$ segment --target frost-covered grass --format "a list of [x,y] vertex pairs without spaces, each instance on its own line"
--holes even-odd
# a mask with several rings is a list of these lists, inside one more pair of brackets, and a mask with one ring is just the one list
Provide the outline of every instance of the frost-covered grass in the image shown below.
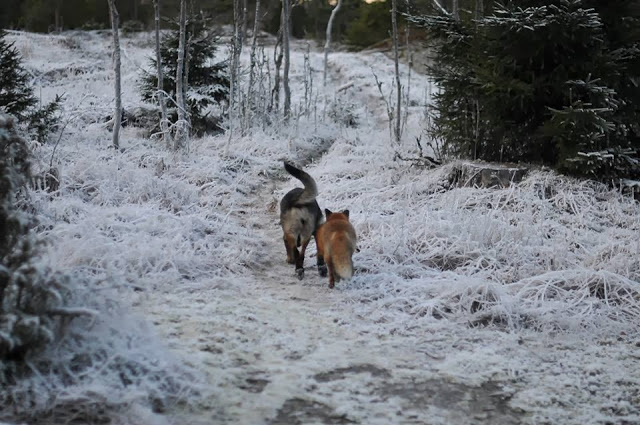
[[362,168],[353,165],[366,163],[371,153],[346,144],[331,151],[319,165],[323,194],[335,208],[349,208],[359,231],[361,251],[357,263],[362,270],[348,296],[363,303],[366,314],[405,328],[415,328],[418,323],[444,319],[475,325],[492,324],[513,329],[519,328],[609,331],[611,326],[633,332],[640,315],[640,216],[637,201],[595,183],[575,181],[546,171],[532,171],[524,181],[504,190],[449,187],[450,165],[435,171],[410,169],[402,162],[372,162]]
[[[39,221],[37,232],[48,243],[42,263],[75,277],[79,288],[73,304],[100,312],[94,321],[74,318],[62,343],[32,361],[34,375],[14,388],[17,413],[48,414],[62,421],[77,412],[80,418],[111,417],[116,423],[185,423],[184,412],[205,411],[203,416],[221,423],[263,423],[289,396],[315,398],[362,423],[394,423],[399,402],[363,390],[365,381],[340,380],[327,389],[308,376],[332,367],[367,361],[390,368],[396,380],[403,376],[448,380],[474,385],[497,381],[526,423],[583,423],[639,419],[637,362],[633,356],[640,310],[640,208],[637,202],[597,184],[572,180],[544,170],[532,171],[524,181],[504,190],[449,187],[450,164],[431,171],[394,159],[396,150],[409,157],[416,155],[415,138],[421,136],[422,105],[431,89],[425,76],[412,76],[411,109],[402,146],[390,144],[385,109],[372,74],[379,75],[386,96],[392,85],[391,63],[383,54],[332,54],[326,111],[320,86],[322,54],[312,49],[310,58],[318,103],[312,112],[269,126],[254,126],[244,137],[236,130],[229,144],[227,135],[190,140],[188,152],[172,153],[131,126],[123,128],[120,152],[109,148],[111,137],[103,122],[111,112],[112,93],[108,33],[83,33],[54,36],[11,33],[37,81],[42,82],[43,102],[61,92],[67,93],[66,116],[71,118],[53,158],[63,177],[59,194],[31,193]],[[348,209],[359,236],[355,278],[331,291],[311,267],[316,247],[310,245],[306,280],[299,284],[285,262],[275,203],[297,181],[287,180],[280,163],[285,157],[303,163],[319,184],[321,208]],[[135,83],[150,51],[149,33],[123,37],[124,107],[140,105]],[[305,43],[294,43],[292,74],[294,111],[301,111]],[[54,145],[34,146],[40,169],[47,169]],[[269,382],[261,394],[241,389],[255,375]],[[447,415],[430,411],[432,423],[447,423]],[[345,114],[356,117],[357,127],[343,126]],[[354,86],[336,94],[335,89],[351,81]]]

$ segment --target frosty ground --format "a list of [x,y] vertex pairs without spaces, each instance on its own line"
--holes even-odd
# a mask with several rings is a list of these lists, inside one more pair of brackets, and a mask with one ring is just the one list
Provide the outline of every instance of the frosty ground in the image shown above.
[[[62,172],[61,190],[54,197],[44,192],[31,192],[41,238],[47,242],[41,263],[81,280],[83,293],[72,301],[100,312],[92,324],[76,318],[65,343],[45,354],[71,358],[83,353],[88,358],[86,370],[70,380],[57,379],[59,372],[35,376],[15,391],[30,395],[31,411],[89,422],[109,417],[114,423],[275,424],[517,424],[640,423],[640,416],[640,205],[628,197],[593,183],[572,180],[545,170],[533,170],[524,181],[501,190],[451,186],[449,178],[456,163],[430,170],[393,157],[417,158],[416,137],[426,142],[424,112],[432,90],[426,76],[412,73],[406,127],[401,146],[390,143],[386,107],[375,83],[375,72],[387,97],[391,94],[393,64],[383,53],[332,53],[328,86],[321,88],[322,52],[309,45],[315,107],[303,115],[306,42],[295,42],[292,60],[294,118],[288,123],[276,121],[246,133],[190,139],[188,152],[172,153],[135,126],[123,128],[120,153],[109,148],[111,136],[103,121],[112,111],[113,94],[108,32],[67,33],[57,36],[12,32],[11,36],[37,81],[43,101],[65,92],[65,115],[69,120],[54,154],[54,144],[33,147],[43,170],[52,156]],[[298,183],[283,173],[283,158],[302,164],[318,182],[321,208],[349,209],[359,238],[355,279],[330,291],[314,269],[315,247],[311,244],[304,281],[297,281],[292,266],[287,265],[278,220],[277,200]],[[123,104],[126,109],[142,104],[136,86],[151,53],[151,33],[123,37]]]

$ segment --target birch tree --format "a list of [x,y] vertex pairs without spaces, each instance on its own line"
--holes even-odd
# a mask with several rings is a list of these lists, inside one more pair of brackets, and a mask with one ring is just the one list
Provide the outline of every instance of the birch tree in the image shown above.
[[183,146],[188,136],[188,131],[186,117],[186,106],[184,92],[184,72],[185,50],[186,26],[186,0],[181,0],[180,13],[180,28],[176,77],[176,94],[178,114],[178,118],[176,136],[174,142],[174,149],[176,150]]
[[448,13],[445,7],[441,4],[440,4],[438,0],[432,0],[435,7],[441,12],[446,15],[448,14]]
[[324,65],[323,82],[323,86],[326,86],[326,82],[328,63],[328,56],[330,48],[332,29],[334,19],[342,4],[342,0],[338,0],[337,4],[333,9],[330,16],[327,26],[326,33],[326,40],[324,48]]
[[243,40],[246,39],[247,35],[248,17],[248,0],[243,0],[242,21],[242,36]]
[[254,100],[253,97],[253,89],[255,77],[255,71],[257,59],[256,57],[257,39],[259,28],[260,0],[256,0],[255,11],[254,23],[253,30],[253,34],[250,53],[250,63],[249,82],[247,92],[248,105],[248,109],[245,113],[245,118],[251,109],[252,104]]
[[156,54],[157,76],[157,95],[161,113],[160,127],[165,145],[169,148],[171,144],[170,136],[168,128],[168,123],[166,101],[163,85],[163,69],[160,45],[160,0],[153,0],[155,20],[155,38]]
[[291,94],[289,84],[290,56],[290,13],[290,7],[289,0],[282,0],[284,20],[283,21],[283,39],[284,61],[283,79],[284,97],[285,95],[284,104],[284,116],[286,120],[289,117],[290,113]]
[[115,74],[115,108],[113,120],[113,147],[118,150],[119,146],[119,135],[121,124],[122,109],[121,94],[121,59],[119,37],[118,29],[119,25],[119,15],[113,0],[108,0],[112,26],[113,42],[113,62]]
[[282,64],[283,58],[283,46],[282,48],[283,38],[284,12],[285,11],[281,10],[280,25],[274,50],[274,68],[275,66],[274,84],[272,92],[271,103],[270,109],[274,108],[279,111],[280,91],[280,68]]
[[459,14],[459,0],[452,0],[452,12],[453,18],[457,21],[460,19]]
[[401,128],[401,105],[402,89],[400,80],[399,67],[398,40],[397,15],[397,0],[392,0],[392,9],[391,13],[392,23],[392,34],[394,53],[394,60],[395,74],[397,98],[394,130],[395,140],[398,145],[400,142]]

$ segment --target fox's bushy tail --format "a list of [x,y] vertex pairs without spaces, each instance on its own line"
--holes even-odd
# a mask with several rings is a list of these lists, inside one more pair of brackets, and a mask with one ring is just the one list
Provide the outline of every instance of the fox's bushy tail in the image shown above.
[[344,280],[349,280],[353,275],[353,263],[350,257],[344,258],[337,258],[333,259],[334,271],[338,278]]
[[309,203],[315,200],[318,194],[317,186],[315,181],[309,174],[302,170],[297,168],[289,163],[285,161],[284,164],[286,171],[294,177],[302,182],[304,186],[304,190],[300,196],[295,203],[301,204]]

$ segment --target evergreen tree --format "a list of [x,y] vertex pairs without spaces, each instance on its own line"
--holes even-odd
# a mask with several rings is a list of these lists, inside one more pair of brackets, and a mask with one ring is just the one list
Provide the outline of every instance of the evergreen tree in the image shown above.
[[58,96],[50,103],[36,108],[37,100],[33,93],[33,89],[30,84],[30,78],[23,66],[19,53],[12,43],[6,42],[6,31],[0,30],[0,112],[12,115],[25,125],[30,134],[42,143],[46,142],[49,134],[57,128],[59,119],[56,113],[59,111],[62,98]]
[[14,118],[0,113],[0,385],[4,388],[14,381],[15,376],[11,361],[23,359],[29,352],[40,348],[53,341],[55,336],[60,330],[60,325],[51,312],[62,305],[66,294],[64,281],[58,276],[47,275],[33,265],[32,258],[35,254],[33,241],[29,233],[29,226],[34,219],[20,209],[19,205],[25,202],[24,197],[20,196],[20,190],[29,181],[29,152],[26,142],[19,135]]
[[479,20],[473,20],[471,13],[463,13],[459,22],[450,15],[420,17],[413,20],[428,28],[433,37],[436,60],[430,70],[441,91],[435,95],[436,114],[434,135],[445,140],[448,153],[458,156],[496,161],[526,161],[553,165],[564,171],[610,180],[622,176],[633,177],[639,174],[637,158],[640,150],[639,70],[640,50],[640,13],[638,0],[617,1],[615,7],[596,0],[515,0],[496,4],[492,13]]
[[[217,49],[218,36],[207,27],[207,19],[201,16],[190,16],[187,23],[187,44],[188,48],[187,59],[188,66],[186,74],[188,77],[186,98],[191,121],[191,129],[198,134],[215,130],[208,118],[211,107],[221,103],[227,99],[230,85],[227,64],[223,62],[213,63],[212,59]],[[163,80],[164,90],[172,99],[176,100],[176,83],[175,79],[177,67],[179,32],[177,29],[164,36],[161,45],[161,50],[164,80]],[[157,90],[157,74],[152,71],[143,76],[140,86],[142,96],[144,100],[154,103],[154,96]],[[156,70],[156,61],[154,56],[151,60],[151,70]]]
[[30,78],[27,72],[23,67],[19,53],[12,43],[9,43],[5,38],[7,34],[5,30],[0,30],[0,112],[8,113],[22,120],[28,115],[29,109],[33,107],[37,102],[30,84]]
[[372,45],[388,38],[391,30],[391,21],[389,12],[391,8],[390,2],[384,1],[378,1],[380,2],[366,3],[360,7],[360,15],[346,28],[346,42],[352,46],[364,48]]

